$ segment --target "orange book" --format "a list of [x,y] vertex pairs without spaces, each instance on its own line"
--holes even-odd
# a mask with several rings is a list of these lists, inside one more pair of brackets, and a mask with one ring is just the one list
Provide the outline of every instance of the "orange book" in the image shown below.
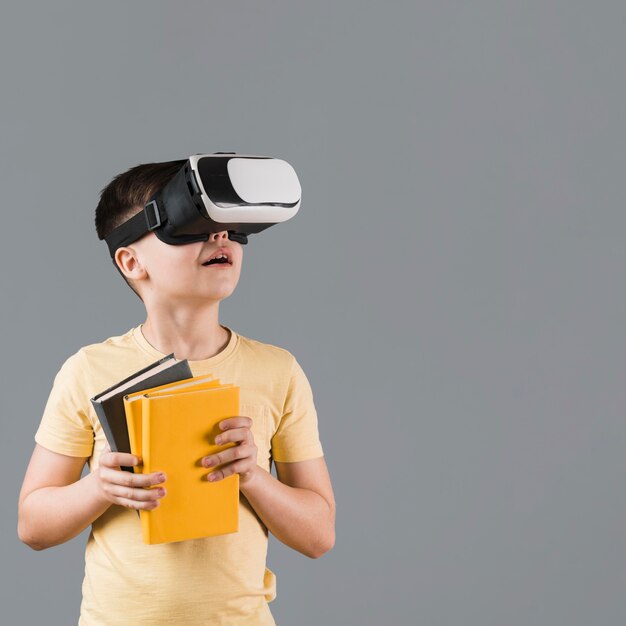
[[[154,387],[141,390],[124,396],[123,400],[131,454],[142,457],[142,396],[148,393],[153,394],[159,394],[177,392],[182,389],[188,390],[191,386],[194,389],[213,387],[221,385],[219,379],[214,379],[212,374],[202,376],[194,377],[161,385]],[[139,469],[136,473],[140,473]]]
[[218,427],[219,421],[239,414],[240,387],[230,384],[204,388],[184,387],[177,390],[172,388],[170,393],[160,391],[144,393],[141,398],[142,426],[141,430],[143,466],[142,473],[162,471],[168,476],[164,485],[167,493],[154,510],[140,510],[142,537],[145,544],[157,544],[238,532],[239,498],[239,474],[233,474],[214,483],[207,480],[208,475],[217,468],[206,468],[201,465],[201,458],[237,445],[234,441],[217,446],[214,439],[221,431]]

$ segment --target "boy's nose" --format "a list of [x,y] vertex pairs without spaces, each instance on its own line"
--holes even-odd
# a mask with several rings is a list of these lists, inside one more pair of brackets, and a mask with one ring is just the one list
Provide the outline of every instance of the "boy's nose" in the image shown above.
[[209,236],[209,241],[213,241],[221,239],[227,239],[228,237],[228,232],[227,230],[223,230],[215,233],[210,233]]

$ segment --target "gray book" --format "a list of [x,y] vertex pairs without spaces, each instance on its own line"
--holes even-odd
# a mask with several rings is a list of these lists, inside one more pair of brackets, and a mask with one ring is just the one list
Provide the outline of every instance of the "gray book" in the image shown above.
[[[90,400],[99,419],[112,452],[132,453],[131,451],[124,405],[124,396],[136,392],[167,384],[192,378],[192,374],[187,359],[179,360],[171,353],[94,396]],[[122,470],[134,473],[134,467],[121,466]]]

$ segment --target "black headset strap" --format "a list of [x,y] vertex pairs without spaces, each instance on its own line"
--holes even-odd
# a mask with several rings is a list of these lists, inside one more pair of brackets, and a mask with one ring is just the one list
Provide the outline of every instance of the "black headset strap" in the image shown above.
[[[111,257],[114,258],[115,252],[119,247],[127,246],[140,238],[147,233],[156,228],[163,222],[166,221],[161,215],[156,202],[149,202],[144,209],[116,228],[105,238]],[[233,231],[228,231],[228,238],[243,245],[248,244],[248,239],[246,234]]]
[[[127,246],[140,238],[152,229],[149,227],[146,209],[148,206],[156,208],[156,203],[149,203],[144,209],[116,228],[105,238],[111,257],[114,257],[115,251],[120,247]],[[155,217],[158,215],[153,212]]]

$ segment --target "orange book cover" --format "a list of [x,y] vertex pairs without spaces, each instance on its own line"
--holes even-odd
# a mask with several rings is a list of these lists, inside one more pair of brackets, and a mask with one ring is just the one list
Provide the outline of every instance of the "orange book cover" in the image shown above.
[[[137,392],[125,395],[123,399],[129,440],[132,454],[141,457],[142,453],[142,397],[146,394],[154,395],[178,392],[178,390],[199,389],[220,386],[220,379],[214,379],[212,374],[208,374],[203,376],[194,377],[138,391]],[[137,468],[137,472],[141,471]]]
[[153,544],[185,540],[237,532],[239,518],[239,474],[234,474],[214,483],[206,479],[215,468],[205,468],[200,464],[203,457],[237,445],[234,441],[216,446],[215,437],[221,432],[217,425],[222,420],[239,414],[240,388],[234,385],[189,390],[184,388],[170,393],[144,393],[141,400],[143,474],[161,470],[168,476],[164,484],[167,493],[154,510],[140,510],[143,543]]

